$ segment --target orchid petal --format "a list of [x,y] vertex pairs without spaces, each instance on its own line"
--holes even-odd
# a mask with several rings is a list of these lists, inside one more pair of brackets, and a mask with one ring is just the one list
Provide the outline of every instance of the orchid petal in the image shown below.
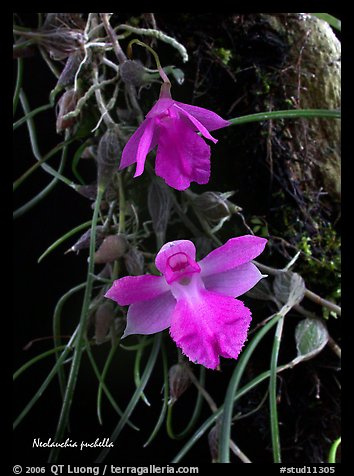
[[200,137],[180,119],[173,118],[169,120],[160,122],[160,132],[155,167],[156,174],[164,179],[168,185],[178,190],[183,190],[187,189],[192,181],[202,184],[206,184],[209,180],[210,176],[210,148],[201,137]]
[[122,338],[124,338],[132,334],[138,334],[147,335],[156,333],[162,331],[170,326],[172,317],[176,304],[176,300],[170,292],[166,292],[148,301],[137,302],[131,305],[129,308],[127,316],[127,325]]
[[112,287],[108,291],[105,296],[117,302],[119,305],[124,306],[142,301],[145,302],[152,299],[170,290],[163,277],[150,275],[144,275],[142,276],[127,276],[115,281]]
[[[157,143],[158,131],[154,128],[154,124],[151,119],[150,121],[144,121],[138,129],[134,133],[130,138],[123,150],[119,168],[120,170],[125,168],[131,165],[137,161],[138,155],[140,152],[140,157],[139,159],[140,163],[144,161],[147,155],[152,149],[156,147]],[[151,138],[148,147],[147,146],[148,139],[151,135]],[[143,147],[140,143],[143,139]],[[154,130],[151,133],[151,128]],[[142,155],[145,153],[145,156]]]
[[215,292],[235,298],[243,294],[248,291],[260,281],[264,277],[255,265],[249,262],[227,271],[206,276],[203,280],[206,289]]
[[251,319],[251,312],[242,302],[210,291],[200,290],[199,299],[180,299],[175,307],[172,319],[170,331],[171,336],[177,345],[190,360],[211,369],[215,369],[219,364],[219,356],[237,359],[246,339]]
[[172,106],[177,109],[182,116],[192,123],[192,124],[202,135],[208,139],[209,139],[215,143],[219,141],[213,137],[209,132],[203,125],[202,123],[197,120],[194,116],[188,113],[189,112],[176,104]]
[[146,119],[155,118],[159,116],[162,116],[166,113],[169,108],[175,104],[174,100],[170,98],[160,98],[152,108],[146,116]]
[[143,172],[146,158],[148,153],[151,149],[151,147],[155,125],[154,121],[151,119],[145,121],[146,126],[142,135],[140,139],[139,145],[137,150],[136,161],[137,165],[136,170],[134,177],[140,176]]
[[165,272],[167,266],[168,260],[171,256],[177,253],[184,253],[190,257],[191,259],[195,261],[196,253],[196,249],[194,245],[191,241],[187,240],[177,240],[165,244],[160,250],[156,256],[155,263],[156,267],[161,273]]
[[175,101],[175,105],[177,105],[181,108],[186,112],[192,116],[204,126],[207,130],[211,131],[219,129],[225,127],[229,126],[231,124],[229,121],[225,120],[215,113],[207,109]]
[[263,238],[251,235],[246,235],[230,239],[222,246],[214,250],[199,262],[201,269],[201,274],[203,278],[210,275],[227,271],[250,261],[259,255],[264,250],[267,240]]

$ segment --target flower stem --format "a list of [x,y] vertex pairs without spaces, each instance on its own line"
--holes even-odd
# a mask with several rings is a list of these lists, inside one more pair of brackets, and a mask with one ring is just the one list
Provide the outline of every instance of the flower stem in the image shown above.
[[129,56],[131,56],[132,46],[134,44],[138,44],[138,45],[146,48],[154,57],[158,71],[164,83],[170,84],[169,78],[167,76],[161,65],[159,57],[154,49],[149,46],[143,42],[139,41],[141,40],[133,39],[129,44],[127,49],[129,53],[128,52]]

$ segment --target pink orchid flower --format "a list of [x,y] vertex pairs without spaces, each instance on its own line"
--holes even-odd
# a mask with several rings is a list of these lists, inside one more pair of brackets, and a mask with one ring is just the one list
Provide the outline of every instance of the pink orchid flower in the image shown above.
[[115,281],[106,296],[122,306],[130,305],[127,316],[127,324],[123,337],[133,334],[151,334],[159,332],[169,327],[171,337],[186,356],[192,361],[211,369],[217,368],[219,364],[219,356],[237,359],[247,337],[247,333],[251,320],[251,312],[240,300],[234,299],[252,288],[263,276],[258,269],[251,261],[263,251],[267,240],[256,236],[247,235],[228,240],[224,245],[214,250],[199,262],[195,262],[196,252],[194,244],[187,240],[179,240],[165,244],[156,256],[155,265],[164,276],[149,275],[124,277]]
[[192,181],[202,184],[208,183],[210,176],[210,146],[196,133],[199,132],[206,138],[216,143],[217,141],[209,132],[231,124],[212,111],[203,108],[181,103],[172,99],[168,83],[164,83],[161,89],[160,98],[147,115],[144,121],[131,137],[123,150],[120,166],[120,170],[136,163],[136,169],[134,177],[140,176],[143,172],[147,154],[157,146],[157,152],[155,166],[156,175],[162,177],[168,185],[178,190],[186,190]]

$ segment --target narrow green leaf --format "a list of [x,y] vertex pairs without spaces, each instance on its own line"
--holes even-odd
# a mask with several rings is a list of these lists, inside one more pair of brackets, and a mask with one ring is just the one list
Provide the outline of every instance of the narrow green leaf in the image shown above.
[[341,115],[340,111],[336,110],[320,109],[291,109],[289,110],[283,110],[264,112],[252,114],[231,119],[228,121],[233,125],[238,125],[253,122],[259,122],[267,120],[280,119],[312,118],[323,118],[340,119]]
[[22,411],[15,421],[13,425],[14,430],[21,422],[26,415],[27,415],[34,405],[42,395],[58,371],[58,370],[65,360],[72,349],[72,345],[76,337],[77,329],[76,329],[56,363],[51,370],[47,376],[43,383],[30,401]]
[[90,226],[92,222],[92,220],[91,220],[77,226],[70,230],[59,238],[46,249],[38,259],[37,263],[39,263],[49,254],[61,244],[67,240],[69,238],[78,232]]
[[169,392],[168,369],[168,365],[166,351],[162,341],[161,348],[163,371],[164,380],[163,389],[163,401],[161,411],[155,426],[151,434],[148,439],[143,446],[145,448],[154,440],[158,433],[165,419],[168,404]]
[[270,369],[269,392],[270,420],[271,434],[272,438],[273,460],[274,463],[281,463],[281,450],[279,428],[277,405],[277,369],[278,357],[284,322],[284,316],[278,321],[273,343],[271,358]]
[[30,119],[31,119],[38,114],[38,113],[43,112],[51,108],[53,108],[53,104],[48,104],[44,105],[32,110],[27,113],[21,118],[13,124],[13,130],[15,130]]
[[17,73],[15,89],[13,97],[13,115],[15,115],[17,108],[22,81],[23,75],[23,59],[18,57],[17,62]]
[[[151,352],[141,379],[140,385],[136,389],[128,405],[111,436],[110,441],[115,442],[119,435],[122,430],[126,424],[131,414],[135,408],[140,398],[140,396],[148,382],[156,362],[157,356],[160,348],[161,340],[161,333],[154,335],[154,341]],[[109,448],[105,448],[98,457],[96,461],[97,463],[101,463],[106,457],[110,450]]]
[[26,370],[32,366],[32,365],[48,356],[49,356],[60,351],[61,350],[65,349],[66,345],[62,345],[60,346],[59,346],[44,352],[34,357],[21,366],[13,375],[13,381],[14,381]]
[[337,462],[336,460],[336,456],[338,448],[341,443],[341,437],[340,437],[334,441],[330,449],[329,455],[328,458],[328,463],[332,464]]
[[334,28],[338,30],[339,31],[341,31],[341,20],[327,13],[310,13],[310,15],[312,15],[326,22]]
[[[118,405],[112,395],[105,383],[103,379],[103,374],[101,375],[98,368],[96,363],[92,354],[91,348],[88,342],[86,346],[86,351],[95,374],[99,382],[100,388],[102,388],[112,406],[118,414],[119,416],[123,416],[123,412]],[[128,420],[127,419],[127,424],[132,428],[137,431],[140,429]]]
[[248,362],[251,356],[259,343],[266,334],[278,321],[283,316],[280,314],[276,314],[264,327],[260,329],[244,351],[236,364],[236,366],[229,383],[226,394],[223,407],[224,409],[221,421],[221,425],[219,445],[219,463],[226,463],[230,462],[229,450],[229,446],[231,434],[231,426],[235,395]]
[[[94,277],[94,258],[96,235],[95,231],[97,224],[101,200],[104,192],[102,188],[99,188],[98,191],[93,214],[91,229],[91,234],[89,260],[84,298],[83,301],[78,329],[77,344],[75,348],[62,407],[55,436],[56,441],[62,441],[66,430],[79,372],[85,339],[87,319],[89,314],[88,312],[90,303]],[[49,461],[55,463],[58,457],[60,448],[53,448],[49,457]]]

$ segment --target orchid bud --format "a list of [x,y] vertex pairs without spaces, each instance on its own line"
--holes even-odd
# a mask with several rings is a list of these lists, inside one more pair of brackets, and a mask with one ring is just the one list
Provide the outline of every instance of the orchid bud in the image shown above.
[[97,308],[95,315],[95,340],[97,344],[101,344],[105,341],[111,325],[113,321],[114,317],[114,307],[112,303],[108,301],[106,301]]
[[58,80],[57,85],[64,87],[66,87],[73,84],[77,70],[83,58],[83,53],[79,50],[70,54],[62,71]]
[[92,184],[88,185],[81,185],[77,186],[76,191],[82,195],[90,200],[96,200],[97,196],[97,185],[95,184]]
[[234,213],[241,210],[241,209],[227,199],[234,193],[232,192],[228,192],[224,193],[209,191],[203,193],[195,198],[194,197],[193,203],[199,212],[205,216],[208,220],[216,222],[224,218],[230,217]]
[[144,270],[144,261],[145,263],[144,255],[136,248],[131,248],[125,255],[124,259],[127,270],[130,275],[137,276],[143,274]]
[[208,440],[210,452],[211,453],[212,463],[216,463],[218,460],[219,454],[218,456],[219,450],[219,444],[220,426],[220,422],[218,419],[217,422],[210,431],[208,435]]
[[118,167],[119,163],[118,162],[121,152],[121,146],[119,141],[118,130],[117,126],[111,125],[107,130],[103,136],[102,136],[98,145],[97,154],[96,161],[97,159],[98,177],[98,185],[102,185],[106,187],[111,180],[114,169]]
[[110,235],[105,238],[99,247],[95,254],[94,259],[95,264],[101,264],[105,263],[112,262],[124,255],[127,249],[128,245],[127,241],[124,235],[120,234],[116,235]]
[[[91,229],[88,229],[79,239],[66,253],[73,251],[73,252],[77,252],[83,249],[88,248],[89,248],[90,244],[91,233]],[[96,229],[96,246],[97,246],[102,242],[104,235],[103,230],[103,226],[97,226]]]
[[76,105],[78,100],[78,96],[74,89],[69,89],[61,96],[58,102],[58,110],[56,123],[56,127],[57,133],[60,133],[61,131],[70,127],[77,121],[77,118],[75,117],[67,119],[64,119],[64,116],[70,112],[75,110]]
[[166,230],[170,216],[172,201],[171,193],[168,187],[161,181],[157,180],[153,180],[149,186],[148,195],[148,207],[150,215],[152,219],[153,228],[156,234],[159,238],[161,243],[165,241],[165,236]]
[[143,66],[140,62],[133,60],[128,60],[120,65],[120,75],[123,81],[128,84],[139,87],[143,85],[148,82],[146,73]]
[[169,382],[170,398],[169,402],[172,404],[176,402],[181,395],[187,390],[191,383],[191,380],[188,372],[186,368],[186,364],[181,364],[179,363],[172,366],[169,370]]
[[82,50],[87,38],[85,31],[85,22],[81,17],[81,13],[48,13],[41,29],[36,32],[33,32],[33,35],[37,34],[36,40],[47,50],[52,58],[59,61],[68,57],[73,53],[79,50]]

